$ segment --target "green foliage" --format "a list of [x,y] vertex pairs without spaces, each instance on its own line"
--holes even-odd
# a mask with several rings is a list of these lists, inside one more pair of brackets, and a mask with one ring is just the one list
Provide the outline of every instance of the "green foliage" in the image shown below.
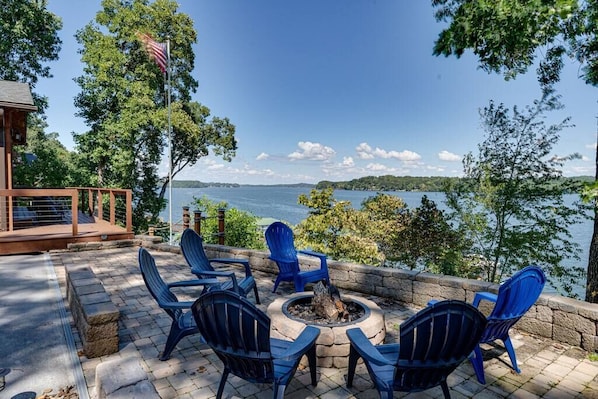
[[324,181],[320,181],[315,188],[321,190],[327,188],[350,190],[390,191],[426,191],[430,192],[437,191],[442,191],[442,188],[447,180],[452,180],[457,178],[431,176],[428,177],[396,176],[388,175],[383,176],[369,176],[351,180],[338,182]]
[[0,9],[0,79],[14,81],[27,82],[32,89],[35,102],[42,114],[47,104],[47,99],[36,94],[34,89],[38,79],[52,77],[48,62],[57,60],[62,43],[58,36],[58,32],[62,27],[62,22],[59,17],[47,10],[47,0],[34,1],[30,0],[3,0]]
[[579,259],[579,246],[571,238],[568,227],[583,220],[585,213],[580,204],[566,204],[563,194],[580,189],[560,180],[563,162],[577,155],[557,159],[551,153],[552,148],[558,141],[560,131],[568,126],[568,118],[558,124],[546,126],[543,119],[545,113],[558,107],[558,99],[546,91],[541,99],[521,112],[516,106],[511,111],[502,104],[496,105],[492,102],[480,112],[487,137],[478,147],[478,155],[467,154],[463,160],[465,179],[446,187],[445,192],[452,219],[473,245],[472,253],[480,255],[488,261],[482,265],[485,278],[489,281],[498,282],[515,271],[531,263],[538,264],[546,270],[552,285],[570,295],[573,283],[583,277],[583,269],[563,266],[563,261],[568,258]]
[[396,260],[406,265],[411,269],[427,269],[435,273],[465,277],[478,277],[479,273],[466,260],[463,255],[469,243],[465,243],[465,236],[451,227],[443,211],[439,210],[436,204],[425,196],[423,196],[419,207],[409,212],[406,218],[405,228],[399,231],[394,244],[397,255]]
[[[189,16],[178,12],[178,4],[171,0],[103,0],[102,7],[94,20],[77,32],[76,39],[82,45],[81,56],[85,66],[83,75],[75,79],[81,89],[75,100],[79,115],[88,123],[90,130],[74,137],[80,156],[79,165],[94,176],[91,185],[133,189],[133,223],[136,231],[146,231],[148,225],[157,223],[159,213],[166,205],[164,198],[169,176],[158,176],[158,167],[167,155],[167,149],[171,148],[173,177],[184,167],[193,164],[211,150],[228,161],[235,154],[236,144],[234,136],[235,128],[227,118],[210,118],[209,108],[191,101],[191,93],[197,89],[197,81],[193,78],[194,58],[192,46],[196,41],[196,34]],[[168,110],[166,104],[166,79],[154,61],[149,58],[144,45],[137,38],[138,32],[151,34],[160,43],[170,39],[171,59],[171,119],[172,133],[168,134]]]
[[361,234],[360,231],[367,222],[361,214],[351,206],[350,201],[339,201],[334,198],[332,189],[312,190],[309,197],[303,194],[299,196],[298,203],[309,208],[308,217],[296,226],[295,232],[296,236],[296,244],[298,248],[310,248],[315,251],[324,253],[338,260],[349,260],[366,264],[380,264],[383,260],[383,255],[378,249],[375,241]]
[[79,183],[78,173],[74,165],[74,156],[59,142],[57,133],[45,134],[43,132],[47,125],[40,117],[30,116],[26,146],[15,146],[14,150],[16,153],[13,176],[13,187],[49,188],[75,186]]
[[225,209],[225,245],[235,247],[256,249],[260,250],[265,249],[265,244],[262,232],[257,223],[258,218],[249,212],[243,211],[236,208],[228,208],[227,202],[220,202],[210,201],[206,196],[199,198],[194,198],[194,203],[191,208],[200,210],[205,218],[201,223],[201,233],[205,243],[218,244],[218,213],[219,209]]
[[333,196],[333,189],[327,188],[320,191],[312,190],[309,197],[301,195],[298,203],[310,207],[309,216],[296,227],[296,242],[299,247],[307,247],[326,254],[335,259],[375,265],[389,265],[406,264],[409,268],[430,269],[439,273],[470,276],[472,268],[463,258],[464,241],[459,233],[452,230],[442,211],[438,210],[435,203],[424,196],[420,207],[411,212],[402,199],[396,196],[379,193],[363,201],[360,209],[354,209],[348,201],[337,201]]
[[507,80],[525,72],[533,63],[541,48],[548,49],[545,53],[549,58],[557,54],[563,54],[561,42],[558,38],[563,35],[568,38],[576,37],[581,31],[580,19],[582,11],[575,0],[531,0],[527,1],[515,0],[505,0],[501,1],[489,0],[470,1],[466,0],[432,0],[432,4],[436,9],[436,20],[448,22],[448,27],[441,32],[434,46],[434,55],[455,56],[460,57],[469,48],[479,58],[480,68],[488,72],[502,73]]

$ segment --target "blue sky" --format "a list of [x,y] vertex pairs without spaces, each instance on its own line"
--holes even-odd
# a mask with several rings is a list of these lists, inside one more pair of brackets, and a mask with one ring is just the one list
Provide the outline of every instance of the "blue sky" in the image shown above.
[[[461,156],[471,151],[475,153],[484,136],[478,111],[491,100],[521,107],[530,104],[540,96],[533,67],[527,75],[507,82],[500,75],[490,75],[478,69],[475,57],[469,52],[460,59],[432,56],[433,43],[444,25],[435,21],[430,1],[414,0],[250,0],[179,0],[180,10],[193,18],[198,37],[194,76],[200,85],[193,98],[210,108],[214,116],[227,117],[236,125],[237,155],[231,163],[215,157],[202,158],[195,166],[180,173],[175,179],[254,184],[313,183],[323,180],[338,181],[373,175],[458,176],[462,174]],[[48,9],[63,18],[64,27],[60,34],[63,44],[59,61],[50,64],[54,77],[39,82],[35,91],[49,97],[48,132],[58,132],[66,148],[73,149],[72,133],[88,130],[82,120],[76,117],[73,99],[80,89],[72,80],[83,72],[74,33],[93,19],[101,4],[101,0],[89,0],[73,3],[69,0],[48,0]],[[566,164],[564,175],[594,175],[598,89],[586,85],[578,78],[579,66],[570,60],[558,89],[566,109],[547,116],[547,121],[557,122],[570,115],[575,126],[564,131],[554,153],[561,156],[575,152],[582,154],[584,159]]]

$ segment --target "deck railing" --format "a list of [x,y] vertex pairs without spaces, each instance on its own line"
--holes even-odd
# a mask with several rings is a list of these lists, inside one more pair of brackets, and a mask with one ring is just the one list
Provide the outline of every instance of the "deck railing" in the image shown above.
[[59,189],[0,189],[0,231],[11,231],[30,227],[64,224],[72,224],[72,236],[78,235],[78,225],[83,217],[87,222],[99,220],[104,220],[113,225],[118,224],[125,228],[127,232],[132,232],[132,195],[131,190],[119,189],[79,187],[71,187]]

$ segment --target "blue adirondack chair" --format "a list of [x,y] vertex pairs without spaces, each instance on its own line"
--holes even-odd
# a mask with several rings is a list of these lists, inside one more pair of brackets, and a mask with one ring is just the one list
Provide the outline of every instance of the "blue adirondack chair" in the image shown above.
[[[269,249],[271,253],[269,258],[277,263],[279,270],[272,292],[275,292],[278,286],[281,281],[293,281],[296,292],[304,292],[306,283],[313,283],[324,280],[330,285],[326,254],[304,250],[295,250],[293,231],[285,224],[281,222],[274,222],[266,228],[265,236]],[[320,262],[320,268],[313,270],[301,270],[297,255],[298,253],[319,258]]]
[[[183,231],[180,243],[181,251],[192,271],[198,278],[227,278],[232,281],[225,281],[221,284],[223,289],[231,289],[244,295],[245,296],[253,290],[256,299],[256,303],[260,304],[259,296],[256,282],[251,270],[248,260],[232,258],[216,258],[208,259],[203,247],[203,240],[199,234],[192,229],[188,228]],[[235,276],[234,272],[218,271],[212,266],[213,263],[226,264],[239,264],[244,267],[245,277],[239,280]]]
[[316,387],[316,354],[315,343],[320,331],[312,326],[307,326],[293,342],[270,337],[270,318],[244,297],[233,291],[227,290],[212,290],[201,295],[192,306],[193,315],[203,337],[222,362],[224,367],[217,394],[217,399],[222,397],[226,381],[230,373],[249,382],[258,383],[273,383],[273,398],[283,398],[286,387],[295,373],[303,355],[307,355],[312,385]]
[[138,252],[138,259],[141,272],[146,286],[152,296],[157,302],[160,308],[164,309],[172,320],[168,337],[163,351],[160,355],[160,360],[166,360],[170,357],[171,353],[181,339],[186,336],[200,333],[192,316],[191,307],[192,301],[183,302],[179,301],[176,295],[172,292],[171,288],[180,287],[207,286],[218,283],[218,279],[209,279],[193,280],[173,282],[168,284],[163,280],[158,271],[153,256],[144,248],[140,248]]
[[[495,302],[495,306],[488,317],[488,323],[479,343],[488,343],[497,340],[502,340],[511,360],[513,368],[517,373],[521,372],[518,366],[514,349],[509,334],[510,329],[534,304],[542,292],[546,281],[543,271],[538,266],[529,266],[514,274],[500,286],[498,294],[486,292],[477,292],[474,298],[473,306],[478,307],[481,300],[485,300]],[[470,358],[478,380],[481,384],[485,384],[485,380],[481,348],[478,344]]]
[[400,340],[398,344],[373,345],[359,328],[347,329],[347,335],[350,341],[350,349],[347,380],[347,386],[351,389],[358,359],[363,358],[369,374],[382,399],[393,399],[393,391],[418,392],[440,385],[446,399],[451,397],[446,379],[470,354],[477,344],[486,325],[486,318],[474,306],[461,301],[448,300],[437,302],[425,308],[405,321],[400,326]]

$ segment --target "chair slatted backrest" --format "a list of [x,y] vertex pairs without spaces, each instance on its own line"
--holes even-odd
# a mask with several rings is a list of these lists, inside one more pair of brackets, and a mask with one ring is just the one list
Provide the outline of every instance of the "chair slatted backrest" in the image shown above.
[[279,262],[279,267],[287,269],[288,272],[298,272],[299,270],[297,251],[294,244],[294,237],[293,232],[289,226],[281,222],[275,222],[269,225],[265,233],[267,244],[271,253],[271,257]]
[[213,267],[210,263],[207,255],[204,250],[202,237],[198,233],[191,229],[185,229],[182,234],[180,243],[181,251],[187,262],[196,274],[200,274],[202,270],[209,271],[214,271]]
[[282,222],[275,222],[268,226],[265,234],[268,245],[271,251],[276,257],[290,261],[297,260],[297,252],[294,243],[294,237],[292,229]]
[[546,281],[543,271],[538,266],[529,266],[516,273],[512,276],[500,286],[495,305],[491,313],[488,317],[489,324],[487,329],[481,341],[485,342],[504,337],[510,327],[518,321],[534,304],[542,292]]
[[400,329],[400,340],[399,357],[395,377],[395,385],[405,389],[423,390],[437,385],[442,381],[463,361],[468,357],[478,343],[481,335],[486,325],[486,319],[481,312],[471,305],[461,301],[448,300],[435,303],[427,307],[401,324]]
[[272,382],[274,377],[274,371],[270,346],[270,321],[269,317],[248,300],[236,293],[226,290],[214,290],[200,296],[192,306],[192,312],[198,323],[199,330],[207,344],[211,346],[226,368],[229,368],[232,373],[251,382]]
[[[138,254],[140,269],[145,283],[152,296],[157,302],[159,305],[171,302],[178,302],[176,295],[171,292],[159,273],[156,266],[155,260],[151,254],[144,248],[140,248]],[[163,308],[173,320],[177,320],[182,314],[182,309],[177,309]]]

